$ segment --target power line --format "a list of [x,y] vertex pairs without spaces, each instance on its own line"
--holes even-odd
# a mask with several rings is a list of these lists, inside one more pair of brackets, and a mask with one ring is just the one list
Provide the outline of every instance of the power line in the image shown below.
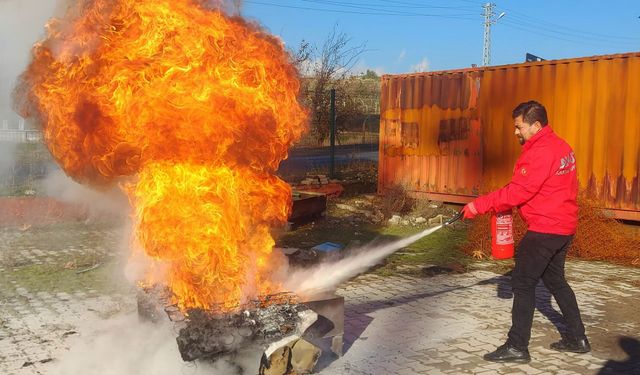
[[[376,5],[370,6],[364,6],[358,3],[352,3],[340,1],[313,0],[312,0],[300,0],[300,1],[319,4],[324,4],[335,5],[341,7],[355,8],[360,9],[378,11],[385,11],[392,12],[399,15],[416,15],[416,13],[408,12],[404,11],[400,11],[385,9],[387,7],[381,7]],[[450,7],[432,7],[435,9],[453,9]],[[467,13],[465,14],[458,14],[461,15],[474,15],[471,13]]]
[[584,38],[595,39],[608,42],[634,44],[640,42],[640,38],[622,37],[605,36],[597,34],[591,35],[586,33],[570,32],[561,30],[549,29],[548,27],[544,27],[539,24],[522,18],[517,16],[513,16],[513,18],[519,23],[525,26],[545,30],[552,33],[574,37]]
[[574,38],[560,36],[557,34],[550,33],[546,31],[539,28],[533,28],[522,25],[511,21],[506,20],[502,23],[507,27],[518,30],[553,39],[560,40],[577,44],[588,44],[598,46],[611,46],[612,43],[604,41],[583,40],[579,40]]
[[[274,7],[343,14],[412,17],[427,17],[464,20],[477,20],[479,15],[483,15],[485,30],[483,50],[483,65],[489,65],[491,44],[490,35],[490,26],[495,23],[494,14],[497,5],[470,0],[455,0],[484,8],[484,13],[421,13],[425,10],[460,11],[472,10],[472,6],[451,6],[427,5],[423,2],[417,4],[412,2],[393,0],[379,0],[366,3],[338,0],[297,0],[310,5],[296,4],[284,4],[261,0],[244,0],[248,3]],[[599,46],[636,46],[640,38],[632,37],[615,36],[584,31],[555,24],[551,22],[530,16],[524,13],[501,7],[499,8],[509,12],[508,17],[502,21],[507,27],[548,38],[579,44],[587,44]],[[486,7],[491,4],[490,10]]]
[[598,33],[591,32],[568,27],[556,24],[546,20],[533,17],[527,14],[506,8],[501,8],[508,12],[509,12],[511,18],[515,18],[520,22],[529,24],[536,27],[540,27],[541,24],[545,24],[549,27],[554,27],[552,28],[566,31],[562,32],[557,30],[551,31],[565,34],[566,35],[573,35],[583,37],[588,36],[602,39],[621,40],[621,39],[631,41],[640,41],[640,37],[617,36]]
[[250,3],[260,5],[272,6],[276,7],[285,8],[316,11],[348,14],[371,15],[398,16],[426,17],[443,18],[467,20],[473,19],[465,16],[474,15],[470,13],[454,14],[433,14],[415,13],[401,12],[379,11],[370,12],[360,11],[354,11],[342,9],[322,8],[317,8],[289,5],[280,4],[268,2],[251,0],[246,0],[245,3]]
[[[466,10],[477,9],[477,7],[465,6],[444,6],[424,5],[424,1],[422,4],[417,4],[409,2],[400,1],[382,0],[377,1],[383,4],[379,4],[381,5],[369,3],[367,5],[378,7],[400,8],[421,9],[447,9]],[[363,3],[355,3],[360,5]]]
[[548,29],[534,23],[522,21],[518,19],[516,19],[517,22],[510,21],[512,25],[519,26],[537,32],[541,31],[550,34],[562,36],[569,38],[578,39],[587,43],[612,44],[623,46],[627,46],[636,45],[640,42],[640,38],[637,42],[635,42],[624,40],[618,40],[606,39],[599,37],[583,35],[561,31]]
[[476,5],[477,6],[481,6],[485,5],[485,3],[481,1],[467,0],[458,0],[456,1],[460,1]]
[[[509,12],[508,17],[501,22],[507,27],[544,37],[568,42],[578,44],[588,44],[598,46],[611,46],[613,45],[624,46],[636,45],[640,38],[622,37],[618,37],[602,34],[578,31],[579,30],[556,25],[547,21],[537,19],[516,11],[505,8],[501,8]],[[485,19],[485,32],[483,54],[483,65],[488,65],[490,60],[490,27],[494,23],[493,18],[494,4],[488,3],[483,6]],[[553,26],[555,29],[550,29],[544,24]]]
[[[417,3],[413,2],[393,0],[371,0],[384,4],[394,4],[410,6],[411,7],[424,8],[435,7],[432,5],[425,5],[426,1],[422,1],[422,0]],[[468,0],[470,1],[464,0],[451,0],[454,1],[465,1],[476,5],[476,7],[481,4],[474,1]],[[460,6],[460,8],[467,7],[471,7],[469,6]],[[451,1],[445,1],[449,4],[451,4]],[[442,0],[436,2],[438,3],[442,3]],[[371,4],[369,1],[367,4]],[[440,6],[435,6],[438,7]],[[456,7],[451,7],[454,8]]]

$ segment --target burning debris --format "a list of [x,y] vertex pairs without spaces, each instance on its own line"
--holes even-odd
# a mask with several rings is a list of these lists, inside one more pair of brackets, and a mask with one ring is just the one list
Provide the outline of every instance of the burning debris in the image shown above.
[[[183,361],[205,360],[214,361],[241,351],[254,351],[262,353],[262,358],[256,358],[256,363],[261,362],[262,373],[277,374],[287,374],[289,370],[296,368],[298,373],[311,372],[323,351],[311,342],[320,343],[327,338],[330,342],[329,348],[336,354],[341,356],[344,315],[344,299],[336,296],[300,303],[293,293],[279,293],[249,302],[230,311],[223,306],[206,310],[199,308],[188,309],[184,315],[176,305],[169,305],[172,295],[170,289],[157,285],[140,289],[138,296],[138,313],[141,319],[157,322],[169,318],[178,332],[176,340]],[[286,369],[281,372],[275,368],[282,368]]]
[[[316,318],[316,314],[311,312],[307,307],[289,300],[285,300],[262,308],[259,303],[254,302],[249,306],[243,306],[243,310],[237,314],[229,314],[217,315],[201,309],[191,309],[183,321],[184,327],[180,329],[177,339],[178,347],[183,359],[189,361],[202,358],[212,360],[216,360],[222,355],[247,346],[261,347],[265,349],[271,344],[291,335],[302,336],[301,329],[306,328],[304,323],[313,322]],[[287,298],[286,296],[277,296],[278,300],[282,297]]]
[[184,314],[174,305],[166,306],[166,298],[171,293],[165,288],[156,286],[138,295],[139,315],[143,318],[156,322],[163,317],[160,312],[161,308],[180,331],[176,340],[183,360],[190,361],[198,359],[217,360],[222,356],[247,347],[260,347],[264,350],[271,344],[288,336],[295,335],[302,336],[300,330],[305,329],[318,317],[305,306],[296,302],[295,294],[284,293],[269,296],[261,300],[251,301],[229,313],[224,305],[207,310],[199,308],[188,309]]

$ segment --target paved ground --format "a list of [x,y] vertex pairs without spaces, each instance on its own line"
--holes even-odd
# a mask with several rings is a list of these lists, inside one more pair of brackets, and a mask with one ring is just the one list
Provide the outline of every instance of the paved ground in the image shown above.
[[[426,279],[406,278],[385,278],[362,276],[345,287],[341,292],[347,299],[347,354],[324,371],[328,374],[437,374],[441,373],[508,374],[515,373],[538,374],[595,374],[599,373],[640,374],[640,319],[635,306],[640,299],[640,269],[632,269],[601,263],[574,261],[569,263],[567,270],[576,293],[594,350],[586,355],[558,353],[548,349],[548,345],[559,338],[555,325],[563,328],[559,309],[546,289],[540,284],[537,291],[537,306],[530,347],[532,362],[526,365],[484,363],[481,357],[504,342],[510,323],[511,290],[508,277],[479,269],[466,274],[442,275]],[[631,353],[625,353],[618,343],[621,337],[629,337],[625,342]]]
[[[489,271],[490,263],[479,263],[473,271],[463,274],[443,274],[427,278],[362,276],[345,285],[337,292],[346,299],[345,356],[324,366],[320,374],[516,374],[640,374],[640,320],[637,305],[640,300],[640,269],[593,262],[570,261],[566,270],[577,295],[594,351],[583,355],[556,353],[546,348],[558,338],[556,326],[563,327],[556,305],[544,287],[538,286],[538,303],[530,349],[533,360],[527,366],[486,363],[480,357],[504,341],[509,324],[511,297],[508,277]],[[185,365],[180,360],[169,330],[141,325],[136,320],[134,290],[122,284],[107,281],[122,276],[123,261],[111,250],[122,247],[121,230],[115,226],[77,223],[38,229],[0,229],[0,374],[169,374],[232,373],[230,369]],[[86,271],[96,259],[101,261],[101,267]]]

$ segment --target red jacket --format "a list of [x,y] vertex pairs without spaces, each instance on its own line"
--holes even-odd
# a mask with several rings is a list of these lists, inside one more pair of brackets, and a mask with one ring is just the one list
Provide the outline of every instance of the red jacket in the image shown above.
[[544,233],[567,235],[575,234],[577,223],[577,215],[578,211],[577,198],[578,186],[575,156],[570,146],[555,134],[549,126],[545,126],[523,145],[521,155],[516,163],[511,181],[503,188],[477,198],[473,203],[478,213],[499,212],[516,207],[527,224],[529,230]]

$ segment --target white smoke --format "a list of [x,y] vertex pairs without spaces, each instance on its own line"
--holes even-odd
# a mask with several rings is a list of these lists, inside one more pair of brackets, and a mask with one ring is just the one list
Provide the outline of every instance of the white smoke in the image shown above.
[[233,16],[239,16],[241,12],[243,0],[196,0],[204,7],[210,9],[219,10],[226,14]]
[[442,226],[427,229],[409,237],[385,244],[372,246],[370,245],[354,250],[346,257],[336,261],[331,261],[319,264],[311,268],[299,269],[291,273],[284,282],[285,286],[285,290],[289,290],[297,294],[305,296],[321,294],[335,290],[337,286],[374,266],[391,254],[442,228]]
[[123,218],[129,213],[130,207],[126,196],[120,188],[114,187],[107,190],[99,191],[91,189],[74,181],[61,170],[55,170],[48,175],[42,182],[44,194],[57,200],[82,206],[85,210],[89,219],[108,216]]
[[[140,322],[138,316],[134,313],[104,321],[88,321],[77,330],[82,333],[71,345],[71,350],[61,357],[52,373],[56,375],[88,373],[104,375],[117,375],[140,374],[169,375],[179,374],[192,375],[236,375],[257,373],[260,355],[254,351],[237,354],[233,357],[213,363],[186,363],[182,361],[175,341],[176,333],[170,322],[155,324]],[[320,264],[310,269],[297,270],[290,274],[284,283],[287,289],[302,295],[316,295],[322,292],[332,291],[340,284],[372,267],[391,254],[436,231],[443,226],[439,226],[422,231],[412,236],[385,244],[367,246],[354,250],[346,258]]]
[[30,60],[30,52],[33,44],[44,37],[45,33],[44,24],[52,17],[62,15],[67,6],[68,1],[56,0],[0,0],[0,120],[8,120],[12,123],[18,122],[18,117],[12,109],[11,95],[18,76],[24,71]]
[[[55,375],[82,374],[111,375],[131,375],[142,374],[165,375],[230,375],[241,374],[242,368],[225,360],[221,360],[214,363],[187,363],[182,360],[175,339],[176,335],[170,323],[156,324],[140,322],[136,313],[104,320],[85,321],[84,326],[78,328],[80,335],[71,342],[71,349],[58,359],[52,371],[47,373]],[[245,362],[257,370],[259,359],[254,356],[233,358],[235,363]]]
[[[25,69],[31,58],[30,52],[33,44],[44,37],[45,33],[44,24],[52,17],[62,15],[68,1],[58,0],[0,0],[0,132],[5,123],[9,129],[16,129],[21,118],[13,111],[12,94],[18,77]],[[14,141],[9,142],[0,142],[0,184],[11,184],[14,173],[13,169],[16,159],[16,153],[19,147]]]
[[16,144],[8,142],[4,142],[0,141],[0,183],[5,182],[5,175],[7,177],[13,173],[12,170],[14,166],[15,160]]

